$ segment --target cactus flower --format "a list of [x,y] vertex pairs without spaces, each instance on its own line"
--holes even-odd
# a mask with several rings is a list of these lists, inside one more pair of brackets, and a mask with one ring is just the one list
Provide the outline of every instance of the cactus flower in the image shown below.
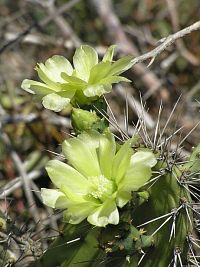
[[42,97],[42,102],[45,108],[58,112],[71,103],[74,105],[78,104],[78,105],[90,103],[102,95],[111,91],[113,83],[117,83],[121,81],[125,81],[128,82],[129,80],[119,75],[131,67],[132,57],[130,56],[124,57],[114,62],[113,61],[114,46],[109,47],[104,56],[102,61],[99,63],[97,52],[91,47],[87,45],[83,45],[77,48],[73,57],[73,68],[70,62],[64,56],[55,55],[47,60],[45,64],[39,63],[36,68],[39,77],[42,82],[25,79],[22,83],[22,88],[30,93],[38,95]]
[[53,208],[64,209],[64,220],[72,224],[77,224],[87,218],[89,223],[96,226],[104,227],[108,224],[119,224],[119,214],[118,207],[121,208],[131,199],[131,192],[136,191],[144,185],[150,178],[152,174],[151,168],[156,164],[156,160],[155,156],[150,150],[142,151],[135,151],[131,148],[134,138],[127,140],[124,144],[118,147],[115,142],[114,137],[107,129],[102,135],[97,132],[83,133],[77,137],[66,140],[62,145],[62,151],[69,164],[56,160],[50,160],[46,167],[47,172],[51,180],[58,189],[50,189],[42,188],[41,193],[44,204]]

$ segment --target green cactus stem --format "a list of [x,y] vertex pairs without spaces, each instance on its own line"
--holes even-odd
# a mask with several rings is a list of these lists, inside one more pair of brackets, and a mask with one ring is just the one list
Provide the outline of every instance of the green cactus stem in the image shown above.
[[38,261],[31,264],[30,267],[53,267],[57,266],[68,267],[72,267],[76,264],[81,264],[78,266],[87,267],[92,266],[97,266],[97,264],[102,258],[102,251],[100,251],[98,246],[97,237],[99,233],[99,228],[92,228],[88,223],[84,222],[78,225],[72,225],[68,224],[58,238],[50,245],[48,249],[44,254]]

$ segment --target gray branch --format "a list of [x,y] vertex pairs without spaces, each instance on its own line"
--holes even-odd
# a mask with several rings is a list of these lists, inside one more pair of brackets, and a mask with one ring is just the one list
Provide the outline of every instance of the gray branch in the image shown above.
[[133,59],[132,63],[134,65],[138,63],[140,63],[148,59],[151,59],[150,63],[147,65],[149,66],[154,62],[155,58],[159,55],[178,39],[184,37],[184,36],[189,34],[192,32],[200,29],[200,21],[198,21],[193,24],[175,33],[170,35],[167,37],[161,39],[158,43],[162,43],[160,45],[151,51],[144,54]]

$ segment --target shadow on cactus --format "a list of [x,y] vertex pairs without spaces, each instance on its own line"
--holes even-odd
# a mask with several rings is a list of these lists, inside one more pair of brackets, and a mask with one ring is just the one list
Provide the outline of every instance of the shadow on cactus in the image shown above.
[[[195,230],[197,222],[195,218],[198,213],[196,206],[199,202],[200,146],[193,150],[190,158],[186,160],[181,155],[182,140],[178,145],[173,154],[170,146],[174,133],[166,138],[159,126],[159,118],[152,139],[148,134],[144,121],[140,118],[131,138],[121,128],[122,142],[116,140],[109,127],[110,120],[106,114],[108,104],[103,97],[105,93],[110,92],[112,84],[128,80],[118,75],[132,66],[132,57],[125,57],[113,63],[114,46],[110,47],[106,53],[102,62],[98,63],[98,56],[94,49],[88,46],[82,46],[76,50],[73,60],[75,68],[63,57],[56,56],[46,61],[45,65],[39,64],[36,70],[43,83],[27,80],[23,82],[22,87],[32,93],[41,94],[44,106],[55,111],[60,111],[70,103],[73,109],[71,118],[75,136],[68,139],[62,144],[62,151],[68,163],[56,160],[50,161],[47,165],[46,169],[55,189],[42,189],[43,202],[50,207],[63,210],[63,219],[66,223],[63,233],[47,250],[41,258],[31,266],[55,267],[80,266],[84,267],[89,266],[135,266],[152,267],[199,266],[196,250],[200,246]],[[164,127],[166,130],[169,120]]]

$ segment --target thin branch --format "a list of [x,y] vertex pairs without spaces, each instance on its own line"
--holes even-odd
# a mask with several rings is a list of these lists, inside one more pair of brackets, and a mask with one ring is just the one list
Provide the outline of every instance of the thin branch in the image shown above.
[[159,46],[149,52],[146,53],[138,57],[134,58],[132,62],[133,64],[134,65],[142,62],[148,59],[151,59],[151,61],[149,65],[147,66],[150,66],[158,55],[159,55],[165,50],[178,39],[183,37],[189,34],[194,31],[196,31],[200,29],[200,21],[198,21],[193,24],[175,33],[170,35],[167,37],[161,39],[158,43],[162,42],[161,43]]

